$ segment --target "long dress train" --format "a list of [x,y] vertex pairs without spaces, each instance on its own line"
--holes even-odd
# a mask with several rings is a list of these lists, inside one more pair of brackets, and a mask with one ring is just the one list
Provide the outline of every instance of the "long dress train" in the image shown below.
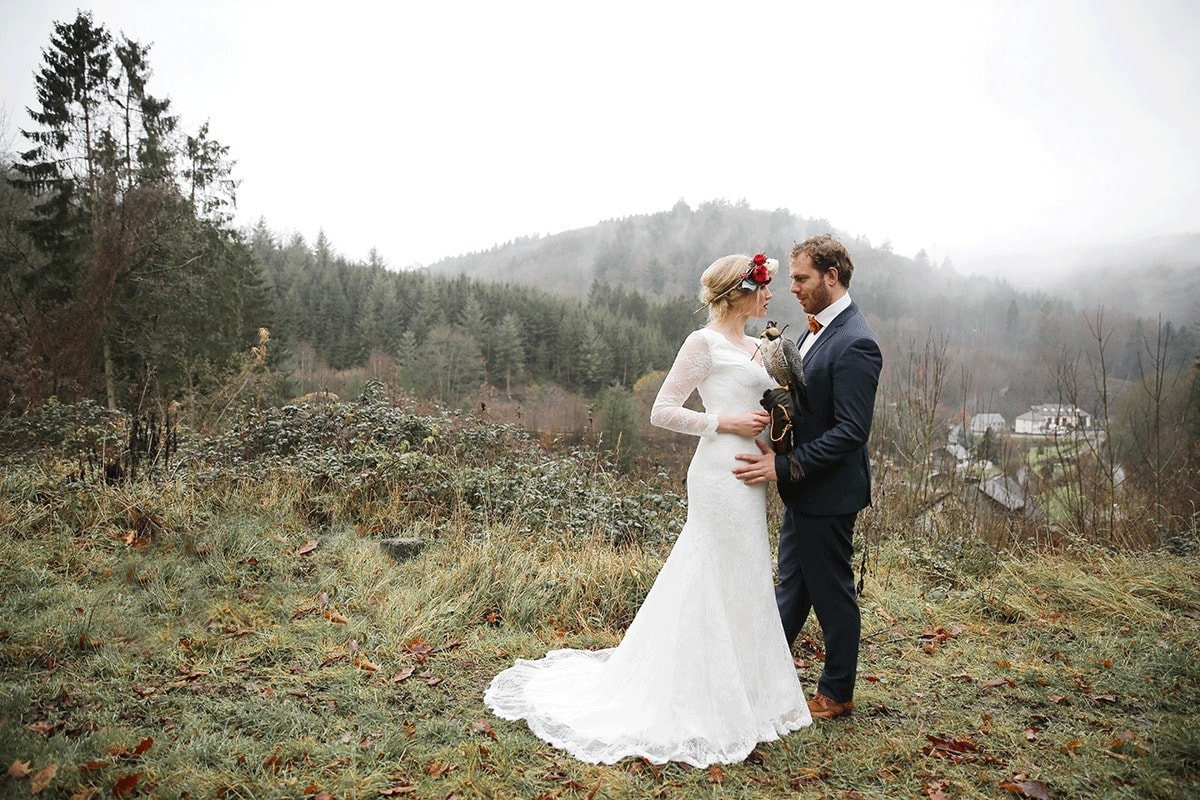
[[[535,735],[587,763],[613,763],[625,757],[640,756],[655,764],[678,760],[698,767],[742,761],[759,742],[771,741],[812,722],[785,638],[774,596],[765,509],[765,485],[747,486],[732,476],[736,453],[757,451],[751,439],[716,432],[716,415],[756,409],[763,390],[774,385],[763,368],[739,347],[706,327],[686,339],[655,403],[652,421],[661,427],[701,436],[688,471],[688,512],[684,529],[618,647],[595,651],[559,649],[538,660],[520,659],[494,678],[483,699],[497,716],[510,720],[524,719]],[[684,400],[698,387],[706,413],[683,408]]]

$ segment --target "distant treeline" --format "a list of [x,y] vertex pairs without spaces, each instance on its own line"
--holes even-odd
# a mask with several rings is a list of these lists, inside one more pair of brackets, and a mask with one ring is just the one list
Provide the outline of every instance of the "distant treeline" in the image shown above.
[[590,394],[612,384],[629,386],[643,374],[669,366],[680,341],[704,319],[693,313],[695,303],[681,298],[652,302],[637,292],[596,282],[585,302],[514,283],[492,283],[461,277],[435,277],[422,270],[396,272],[383,267],[374,256],[366,264],[349,262],[333,253],[323,233],[312,248],[296,235],[283,245],[261,223],[250,235],[250,246],[274,291],[278,335],[286,343],[307,342],[334,370],[362,366],[373,353],[394,359],[407,387],[449,400],[473,394],[484,379],[502,388],[530,382],[554,382],[572,391]]

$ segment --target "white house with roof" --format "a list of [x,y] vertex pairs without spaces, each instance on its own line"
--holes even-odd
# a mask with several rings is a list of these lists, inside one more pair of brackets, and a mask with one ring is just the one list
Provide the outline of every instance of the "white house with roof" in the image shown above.
[[1018,416],[1015,421],[1015,432],[1019,434],[1046,435],[1065,432],[1071,430],[1086,430],[1093,427],[1094,419],[1092,415],[1072,404],[1055,403],[1032,406],[1030,411]]
[[950,443],[934,450],[931,456],[931,462],[936,469],[945,474],[961,474],[967,470],[971,462],[971,455],[965,447],[956,443]]
[[994,413],[980,413],[973,416],[970,423],[970,430],[972,434],[982,434],[989,430],[997,432],[1003,432],[1007,430],[1007,423],[1005,419],[1002,415]]

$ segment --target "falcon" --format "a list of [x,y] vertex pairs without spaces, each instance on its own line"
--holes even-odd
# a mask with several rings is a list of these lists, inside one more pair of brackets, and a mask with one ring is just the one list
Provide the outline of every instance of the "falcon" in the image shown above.
[[808,405],[801,357],[796,342],[784,337],[774,321],[769,321],[760,337],[762,341],[759,346],[764,367],[770,376],[778,384],[775,388],[766,390],[760,403],[770,414],[771,420],[769,435],[772,448],[775,453],[788,456],[791,478],[798,481],[803,475],[803,471],[792,455],[795,445],[796,427]]

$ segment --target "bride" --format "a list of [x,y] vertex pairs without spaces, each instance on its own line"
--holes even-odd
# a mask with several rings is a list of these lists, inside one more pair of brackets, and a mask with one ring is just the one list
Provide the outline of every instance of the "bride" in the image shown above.
[[[535,661],[520,659],[494,678],[483,699],[498,717],[525,720],[533,734],[585,762],[610,764],[626,757],[642,757],[655,764],[678,761],[698,767],[741,761],[759,744],[810,724],[811,716],[786,643],[774,595],[763,485],[745,485],[732,475],[736,454],[744,451],[769,420],[757,403],[764,390],[775,386],[757,357],[757,340],[743,333],[748,319],[765,317],[776,260],[761,255],[727,255],[710,265],[701,277],[701,298],[709,309],[708,324],[685,339],[652,409],[652,424],[700,438],[687,474],[688,510],[685,526],[619,647],[596,651],[558,649]],[[682,405],[697,388],[706,411],[692,411]]]

